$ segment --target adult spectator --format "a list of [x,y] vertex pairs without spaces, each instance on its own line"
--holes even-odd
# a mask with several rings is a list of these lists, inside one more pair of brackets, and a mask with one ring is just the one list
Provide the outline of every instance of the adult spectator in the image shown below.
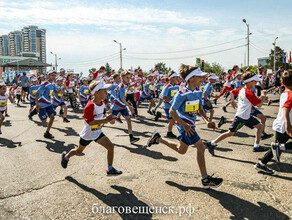
[[29,84],[28,86],[29,82],[29,78],[27,77],[25,72],[23,72],[23,74],[20,78],[21,83],[22,87],[21,101],[24,102],[25,102],[25,98],[27,91],[28,93]]

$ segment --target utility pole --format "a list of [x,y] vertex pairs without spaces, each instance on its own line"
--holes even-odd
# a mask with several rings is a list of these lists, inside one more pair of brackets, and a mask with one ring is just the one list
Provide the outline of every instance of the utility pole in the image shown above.
[[274,66],[273,64],[274,74],[276,71],[276,39],[277,41],[278,37],[276,37],[273,44],[274,46]]
[[249,36],[253,33],[250,33],[249,28],[249,24],[247,24],[246,19],[241,20],[247,25],[247,66],[249,66],[249,56],[250,58],[249,46],[250,42],[249,44]]
[[120,48],[120,70],[122,70],[122,51],[127,49],[122,47],[122,43],[115,41],[117,40],[112,40],[116,43],[119,44]]

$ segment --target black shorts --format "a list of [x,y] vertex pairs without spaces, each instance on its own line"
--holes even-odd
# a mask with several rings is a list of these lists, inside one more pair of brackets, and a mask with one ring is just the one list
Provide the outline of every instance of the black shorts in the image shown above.
[[260,123],[256,118],[252,116],[248,119],[243,119],[237,116],[236,116],[233,121],[230,127],[229,128],[230,131],[232,132],[236,132],[245,125],[246,126],[252,129],[254,128],[254,126]]
[[5,112],[5,111],[0,111],[2,114],[3,116]]
[[[87,141],[89,140],[85,140],[81,138],[80,137],[79,144],[85,147],[91,143],[93,141],[91,140]],[[100,139],[106,135],[102,134],[104,133],[102,132],[97,139],[93,140],[96,142]]]
[[22,87],[22,91],[28,92],[28,87]]

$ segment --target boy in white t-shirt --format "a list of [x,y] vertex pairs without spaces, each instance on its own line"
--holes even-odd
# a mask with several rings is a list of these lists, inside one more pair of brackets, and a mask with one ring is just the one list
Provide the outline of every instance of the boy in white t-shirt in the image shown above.
[[285,87],[285,91],[281,94],[280,101],[279,111],[277,117],[273,123],[273,129],[275,132],[275,143],[272,141],[271,148],[264,156],[254,167],[258,170],[271,175],[274,171],[270,169],[265,165],[274,157],[277,162],[280,162],[280,158],[281,152],[287,149],[292,149],[292,142],[286,143],[292,136],[292,110],[291,112],[292,106],[292,71],[285,71],[282,76],[282,80]]
[[106,135],[102,131],[102,127],[107,123],[116,118],[114,115],[110,115],[104,118],[105,106],[104,101],[107,95],[107,89],[113,85],[109,84],[105,84],[104,81],[97,81],[93,80],[89,86],[93,100],[89,100],[84,110],[84,127],[80,134],[80,139],[78,148],[73,149],[68,153],[64,151],[62,154],[61,163],[62,167],[66,168],[69,161],[69,158],[77,154],[81,154],[88,144],[89,144],[93,141],[101,145],[106,148],[108,152],[107,154],[108,166],[107,175],[119,175],[123,173],[117,170],[112,166],[113,162],[114,154],[114,145]]
[[[244,125],[252,129],[256,127],[257,131],[253,151],[258,152],[266,151],[266,148],[260,146],[260,140],[264,129],[264,125],[258,121],[255,117],[251,115],[251,111],[253,106],[261,107],[262,105],[267,99],[265,90],[262,90],[262,95],[259,99],[256,96],[251,90],[251,89],[255,88],[256,83],[261,80],[256,73],[250,72],[249,71],[243,74],[242,78],[246,86],[238,90],[238,94],[235,94],[235,96],[238,95],[238,106],[236,114],[234,119],[228,131],[224,133],[219,136],[214,140],[210,142],[207,142],[207,146],[210,153],[214,156],[214,149],[220,141],[232,136]],[[232,101],[231,103],[233,107],[236,107],[236,104],[232,95]]]
[[9,95],[6,93],[6,89],[7,89],[5,84],[1,83],[3,84],[0,84],[0,135],[2,134],[1,129],[2,124],[5,118],[5,115],[4,114],[6,110],[7,106],[7,102],[8,98],[13,104],[13,99],[11,95]]

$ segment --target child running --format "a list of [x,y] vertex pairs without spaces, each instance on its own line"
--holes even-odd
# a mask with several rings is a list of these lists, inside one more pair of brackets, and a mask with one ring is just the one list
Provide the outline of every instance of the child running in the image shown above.
[[196,67],[191,66],[182,64],[180,70],[180,74],[183,79],[185,79],[187,86],[178,92],[173,99],[170,110],[171,117],[178,123],[177,127],[180,134],[178,137],[180,143],[171,142],[166,139],[162,138],[160,134],[156,130],[152,135],[147,143],[148,148],[153,145],[161,143],[164,144],[175,151],[181,154],[185,154],[187,152],[189,145],[194,145],[197,149],[197,160],[200,170],[202,176],[202,180],[203,188],[217,188],[222,184],[223,180],[222,178],[215,178],[207,174],[204,151],[205,151],[205,146],[199,136],[195,130],[195,126],[196,116],[198,112],[202,117],[207,124],[209,128],[216,128],[215,123],[209,122],[206,116],[202,106],[202,91],[198,89],[198,88],[202,82],[202,77],[206,74]]
[[281,152],[288,149],[292,149],[292,142],[286,143],[292,136],[292,110],[291,112],[292,106],[292,71],[285,71],[282,76],[282,80],[285,87],[285,91],[281,94],[280,101],[279,111],[277,117],[273,123],[273,129],[275,132],[275,143],[272,141],[271,148],[264,156],[254,167],[258,170],[268,174],[272,174],[273,170],[269,169],[266,164],[271,161],[274,156],[276,162],[280,162],[280,158]]
[[82,82],[83,82],[83,85],[80,87],[79,92],[79,100],[81,104],[81,105],[83,108],[87,105],[89,96],[88,78],[84,78]]
[[30,104],[31,108],[30,108],[28,117],[31,121],[32,119],[32,117],[37,114],[36,105],[36,96],[35,98],[38,88],[39,90],[40,85],[37,84],[38,80],[36,77],[35,77],[31,79],[32,84],[29,88],[29,92]]
[[53,124],[55,117],[56,113],[51,102],[51,98],[55,92],[57,93],[58,91],[54,82],[56,77],[56,70],[52,70],[48,72],[48,81],[46,81],[42,83],[37,91],[36,95],[37,105],[36,103],[36,108],[39,113],[39,117],[43,124],[44,125],[46,125],[47,117],[49,117],[49,122],[47,126],[46,132],[45,132],[43,137],[51,139],[55,137],[49,132]]
[[106,84],[102,81],[95,81],[95,80],[90,83],[89,87],[94,100],[89,100],[84,110],[84,127],[80,134],[80,139],[78,148],[72,149],[68,153],[65,151],[62,153],[61,164],[63,168],[67,168],[69,158],[77,154],[81,154],[88,144],[89,144],[93,141],[101,145],[107,149],[107,156],[108,166],[107,175],[118,175],[122,174],[122,171],[118,171],[113,167],[114,149],[114,145],[107,136],[103,133],[101,128],[107,123],[116,118],[114,115],[110,115],[105,118],[103,118],[105,107],[104,101],[107,95],[107,90],[112,84]]
[[[238,97],[238,106],[236,114],[234,119],[228,131],[222,134],[214,140],[210,142],[207,142],[208,149],[210,153],[214,156],[214,150],[218,143],[223,140],[234,135],[240,128],[244,125],[252,129],[256,127],[257,131],[255,141],[253,149],[254,152],[259,152],[266,151],[266,149],[260,146],[260,140],[264,129],[264,125],[258,121],[255,117],[251,115],[251,111],[253,106],[261,107],[264,101],[267,100],[266,93],[263,89],[262,91],[262,95],[259,100],[256,96],[251,90],[251,89],[255,88],[256,83],[261,80],[258,75],[249,71],[243,74],[242,78],[245,84],[245,87],[233,91],[233,94]],[[232,106],[236,106],[233,96],[232,97]]]
[[0,135],[2,134],[1,127],[3,122],[5,118],[5,114],[4,114],[7,107],[7,100],[9,99],[11,103],[14,103],[12,96],[7,94],[6,92],[7,88],[5,84],[4,83],[4,82],[0,84]]
[[[119,112],[126,120],[128,127],[128,131],[130,139],[130,143],[132,144],[140,140],[140,139],[133,136],[132,131],[132,126],[131,119],[129,115],[129,111],[128,111],[127,107],[129,108],[132,114],[134,114],[134,109],[126,100],[126,91],[127,87],[125,86],[129,83],[130,77],[130,72],[126,71],[122,71],[121,76],[122,82],[117,86],[113,93],[113,97],[114,99],[111,106],[111,110],[113,115],[118,116]],[[111,120],[111,124],[115,124],[115,120]]]

